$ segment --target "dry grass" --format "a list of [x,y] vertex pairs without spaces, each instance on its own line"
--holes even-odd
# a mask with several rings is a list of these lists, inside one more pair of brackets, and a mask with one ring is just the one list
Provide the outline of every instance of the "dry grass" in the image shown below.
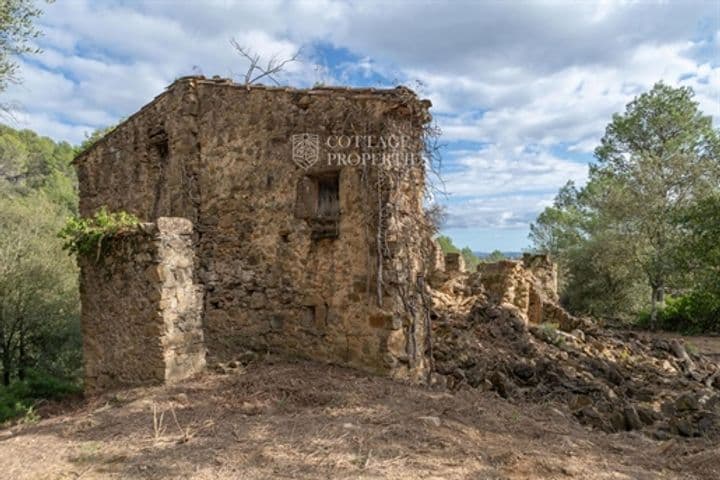
[[210,375],[174,386],[128,390],[92,399],[36,424],[0,431],[0,477],[11,479],[271,479],[294,478],[482,479],[557,478],[612,479],[720,478],[720,447],[704,444],[702,440],[658,442],[630,433],[608,435],[583,428],[553,404],[519,407],[492,394],[466,390],[453,394],[406,385],[341,368],[310,363],[259,364],[230,375]]

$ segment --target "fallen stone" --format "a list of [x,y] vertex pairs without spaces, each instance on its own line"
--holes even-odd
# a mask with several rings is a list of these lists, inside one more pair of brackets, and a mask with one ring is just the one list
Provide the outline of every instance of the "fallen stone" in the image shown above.
[[420,416],[422,417],[418,417],[418,419],[423,421],[426,423],[431,425],[435,427],[440,427],[441,425],[441,421],[439,417],[435,416]]
[[688,393],[684,393],[677,398],[674,403],[675,408],[678,412],[693,411],[698,410],[699,406],[698,398],[694,394]]
[[686,437],[690,437],[694,435],[695,430],[691,422],[686,418],[675,418],[670,421],[671,428],[679,434]]
[[498,392],[499,395],[504,398],[509,398],[511,390],[511,386],[510,382],[505,375],[498,371],[495,371],[489,379],[492,385],[494,390]]
[[513,374],[517,377],[524,381],[527,381],[534,377],[535,371],[534,366],[526,362],[518,362],[513,365],[512,370]]
[[633,407],[629,405],[625,407],[623,411],[627,430],[639,430],[643,428],[644,424],[640,418],[637,410]]
[[622,431],[627,429],[626,423],[625,421],[625,417],[623,413],[619,411],[615,411],[610,414],[609,419],[610,426],[612,431],[617,432]]
[[650,408],[641,406],[635,408],[638,416],[642,422],[646,425],[650,425],[656,422],[660,418],[659,414]]

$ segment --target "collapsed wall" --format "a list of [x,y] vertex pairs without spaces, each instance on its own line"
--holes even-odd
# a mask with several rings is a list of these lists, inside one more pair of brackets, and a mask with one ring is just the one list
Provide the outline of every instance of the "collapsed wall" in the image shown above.
[[457,273],[439,277],[431,290],[434,320],[432,327],[434,372],[431,383],[455,390],[468,387],[497,392],[502,397],[526,406],[528,402],[553,403],[583,424],[609,432],[640,430],[654,438],[663,440],[674,436],[720,438],[720,367],[715,361],[686,349],[680,341],[647,337],[634,332],[609,330],[569,314],[557,303],[557,275],[555,267],[547,256],[527,255],[521,260],[481,264],[476,273]]
[[489,301],[499,305],[510,305],[518,309],[520,314],[526,321],[534,324],[547,323],[557,324],[565,328],[572,329],[577,320],[570,315],[560,306],[557,291],[557,268],[547,255],[535,255],[526,253],[521,260],[504,260],[492,263],[480,263],[477,269]]
[[205,364],[205,351],[201,321],[202,303],[202,288],[193,281],[196,261],[192,235],[192,224],[186,219],[161,217],[154,223],[147,223],[135,231],[127,232],[106,241],[99,256],[84,256],[80,258],[81,268],[80,286],[82,306],[83,350],[85,362],[85,388],[91,392],[120,386],[172,382],[186,378],[202,370]]

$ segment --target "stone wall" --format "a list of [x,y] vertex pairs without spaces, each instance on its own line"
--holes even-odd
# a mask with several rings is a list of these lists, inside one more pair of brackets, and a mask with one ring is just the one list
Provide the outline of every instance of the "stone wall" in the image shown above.
[[144,224],[136,231],[123,234],[108,241],[99,257],[81,257],[81,280],[82,320],[85,366],[85,387],[92,392],[125,385],[151,384],[181,380],[203,369],[206,362],[201,321],[202,303],[202,289],[193,281],[195,261],[191,222],[186,219],[161,217],[154,223]]
[[[228,360],[248,349],[277,352],[343,364],[403,378],[417,378],[425,375],[427,316],[424,308],[422,279],[425,271],[426,227],[422,210],[424,171],[423,162],[400,168],[330,163],[328,154],[372,154],[373,146],[362,144],[331,151],[324,141],[330,136],[407,137],[410,141],[386,147],[389,153],[421,155],[424,124],[429,120],[428,103],[421,102],[409,90],[331,89],[297,90],[239,86],[224,80],[182,79],[76,160],[80,180],[81,214],[89,215],[104,204],[111,210],[125,209],[150,222],[159,216],[181,216],[193,221],[198,266],[195,281],[205,287],[203,318],[204,335],[210,360]],[[292,136],[306,134],[319,139],[318,161],[307,168],[293,162]],[[337,186],[337,211],[329,218],[319,218],[317,210],[318,195],[328,184]],[[129,300],[123,294],[113,301],[119,305]]]
[[532,273],[546,297],[554,301],[558,301],[558,280],[557,265],[552,261],[548,255],[544,254],[538,254],[524,253],[522,259],[524,267]]
[[479,263],[477,270],[489,301],[499,305],[511,306],[517,310],[521,316],[531,323],[553,323],[565,327],[576,322],[576,319],[566,312],[558,303],[557,284],[557,268],[547,255],[537,255],[525,254],[522,261],[504,260],[493,263]]
[[197,94],[188,82],[178,82],[118,126],[75,160],[79,183],[80,213],[85,216],[91,215],[103,205],[114,211],[126,210],[149,222],[160,217],[181,217],[196,222],[199,204],[198,184],[195,180],[200,154],[195,117],[197,106]]
[[[330,136],[364,135],[377,137],[404,134],[418,140],[422,120],[397,96],[345,91],[288,92],[263,89],[247,89],[203,82],[198,88],[200,103],[198,118],[204,168],[197,177],[203,193],[200,220],[204,229],[200,241],[204,280],[208,288],[205,321],[209,349],[213,358],[226,358],[245,348],[276,351],[340,363],[380,372],[401,371],[410,361],[405,351],[410,320],[399,314],[404,304],[392,289],[415,290],[414,275],[401,275],[399,270],[410,266],[405,259],[399,266],[395,261],[407,255],[397,238],[411,238],[412,219],[421,215],[422,171],[409,170],[394,185],[377,187],[379,170],[346,165],[328,165],[324,139]],[[337,237],[317,237],[312,194],[319,179],[332,175],[337,176],[340,211],[336,223]],[[319,161],[306,170],[292,162],[292,135],[316,135],[320,142]],[[396,284],[381,286],[380,303],[377,299],[378,246],[377,237],[378,202],[395,207],[383,213],[382,266],[384,281]],[[358,147],[342,153],[367,153]]]
[[466,271],[466,267],[464,257],[459,253],[456,252],[446,253],[445,256],[444,261],[446,272],[451,273],[453,272],[462,273]]
[[490,302],[498,305],[509,304],[514,306],[523,312],[528,312],[530,305],[530,280],[524,267],[521,262],[510,260],[503,260],[493,263],[486,263],[482,262],[478,264],[477,271],[480,272],[482,284],[486,290],[486,293]]

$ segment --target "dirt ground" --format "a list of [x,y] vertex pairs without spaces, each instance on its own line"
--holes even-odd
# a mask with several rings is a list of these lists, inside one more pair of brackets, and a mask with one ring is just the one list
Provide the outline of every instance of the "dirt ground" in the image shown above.
[[708,336],[682,336],[670,333],[655,333],[654,336],[665,338],[675,338],[683,340],[687,344],[697,349],[698,352],[715,360],[720,360],[720,335]]
[[176,386],[134,389],[76,402],[60,411],[45,407],[51,418],[0,430],[0,479],[275,479],[279,478],[498,479],[720,479],[720,446],[702,438],[656,441],[637,432],[605,433],[584,427],[555,404],[514,405],[493,393],[467,388],[454,393],[403,384],[338,367],[306,362],[266,360],[225,374],[211,373]]

